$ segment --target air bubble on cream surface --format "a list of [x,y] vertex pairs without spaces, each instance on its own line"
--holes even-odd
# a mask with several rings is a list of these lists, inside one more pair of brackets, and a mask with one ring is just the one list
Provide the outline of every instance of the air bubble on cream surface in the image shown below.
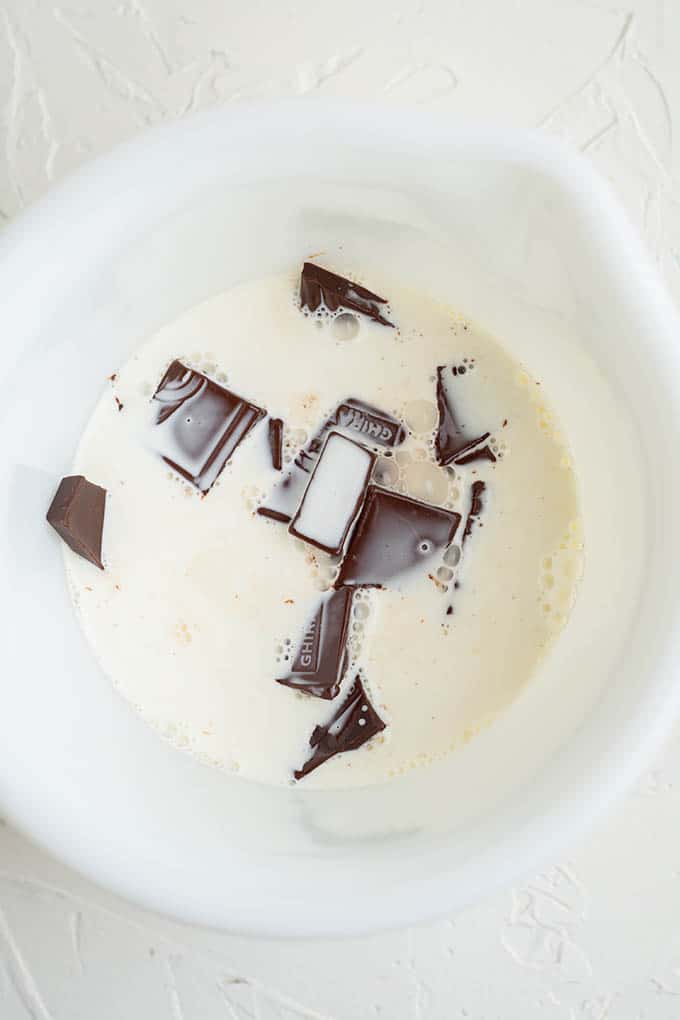
[[415,400],[404,405],[403,410],[403,416],[407,424],[414,434],[419,435],[423,435],[432,431],[437,423],[438,415],[436,404],[431,400]]
[[353,339],[359,334],[360,324],[357,316],[348,312],[342,312],[335,317],[331,324],[330,331],[334,339],[341,342],[345,342]]

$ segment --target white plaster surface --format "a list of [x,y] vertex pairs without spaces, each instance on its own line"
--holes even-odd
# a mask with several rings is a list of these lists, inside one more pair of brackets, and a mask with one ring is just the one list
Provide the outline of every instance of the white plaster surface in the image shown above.
[[[680,155],[675,136],[680,128],[680,0],[491,0],[112,0],[5,0],[0,9],[0,221],[9,219],[70,169],[150,124],[242,98],[318,94],[406,102],[522,126],[538,125],[582,150],[611,183],[646,241],[676,299],[680,301]],[[343,943],[274,943],[219,935],[166,922],[100,891],[38,851],[6,827],[0,827],[0,1020],[417,1020],[678,1020],[680,1016],[680,728],[654,768],[587,842],[542,875],[446,922],[425,928]]]

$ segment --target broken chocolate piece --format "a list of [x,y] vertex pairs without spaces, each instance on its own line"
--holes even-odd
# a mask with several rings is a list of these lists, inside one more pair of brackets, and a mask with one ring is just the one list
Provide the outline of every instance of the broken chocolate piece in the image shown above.
[[428,563],[431,557],[447,548],[453,540],[461,519],[460,514],[438,507],[429,505],[397,493],[372,485],[368,489],[365,502],[335,583],[336,588],[346,585],[374,587],[382,587],[395,576],[410,568]]
[[290,514],[284,512],[264,505],[257,508],[256,514],[263,516],[284,524],[288,524],[291,520]]
[[[443,466],[453,463],[464,464],[478,458],[476,448],[484,444],[491,434],[487,431],[482,434],[476,433],[459,420],[449,398],[444,379],[445,367],[440,365],[437,369],[437,380],[436,395],[439,414],[439,422],[435,440],[435,450],[437,462]],[[489,449],[493,461],[495,458]],[[486,453],[482,455],[490,460]],[[461,374],[458,370],[456,376]]]
[[384,730],[386,725],[372,706],[359,676],[357,676],[344,701],[325,725],[315,727],[310,738],[310,746],[314,749],[312,754],[299,770],[295,770],[294,776],[297,781],[310,773],[335,755],[348,751],[356,750],[373,737]]
[[334,414],[325,427],[329,428],[333,425],[346,431],[359,433],[364,439],[372,441],[384,447],[395,447],[401,444],[406,437],[407,431],[403,423],[398,419],[357,399],[350,399],[338,405]]
[[342,551],[348,534],[362,506],[375,461],[376,455],[357,442],[334,431],[329,433],[299,507],[289,527],[291,534],[332,555],[338,555]]
[[106,498],[106,490],[88,481],[82,475],[63,477],[47,513],[47,521],[73,551],[96,566],[103,570],[104,566],[101,558],[103,529]]
[[347,587],[323,596],[318,608],[306,630],[292,665],[292,671],[289,676],[276,680],[281,684],[327,700],[333,699],[338,693],[347,663],[347,639],[353,596],[353,590]]
[[208,492],[239,444],[256,423],[265,415],[265,411],[221,386],[202,374],[185,366],[176,359],[167,370],[152,399],[156,412],[154,443],[165,462],[204,493]]
[[270,418],[268,426],[268,434],[272,465],[274,469],[278,471],[282,470],[283,460],[283,420],[279,418]]
[[497,462],[497,458],[489,445],[484,445],[456,458],[455,463],[460,466],[481,460],[487,460],[493,463]]
[[463,545],[472,533],[475,524],[479,523],[479,519],[484,509],[484,496],[486,485],[483,481],[479,480],[472,483],[471,490],[470,508],[467,517],[462,539]]
[[282,481],[276,484],[265,503],[258,508],[256,513],[287,524],[291,520],[301,502],[304,492],[325,440],[327,433],[333,430],[352,436],[358,433],[367,441],[376,446],[391,448],[401,445],[408,433],[401,420],[356,398],[350,398],[340,403],[321,427],[296,456],[291,470]]
[[387,304],[387,301],[367,289],[313,263],[305,262],[302,269],[300,287],[300,306],[314,312],[323,304],[332,313],[341,307],[364,314],[377,322],[390,327],[394,325],[383,316],[379,306]]

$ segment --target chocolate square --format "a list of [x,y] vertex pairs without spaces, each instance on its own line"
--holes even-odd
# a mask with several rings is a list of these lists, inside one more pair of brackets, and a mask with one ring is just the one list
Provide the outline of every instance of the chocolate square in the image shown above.
[[316,612],[306,629],[295,657],[290,675],[276,680],[281,684],[327,700],[333,699],[338,693],[347,663],[347,642],[353,595],[352,588],[346,588],[323,595]]
[[265,411],[216,383],[201,373],[186,367],[176,359],[171,364],[162,379],[152,399],[156,412],[154,439],[156,448],[166,462],[170,466],[204,493],[208,492],[240,443],[256,423],[265,415]]
[[[451,464],[464,465],[480,459],[485,459],[495,462],[496,458],[486,441],[490,438],[490,431],[478,432],[462,421],[452,403],[445,384],[444,375],[447,370],[445,366],[438,366],[436,394],[439,416],[438,428],[435,437],[435,452],[438,463],[443,466]],[[451,371],[452,376],[459,379],[466,374],[459,372],[454,365]]]
[[461,514],[421,502],[404,495],[371,485],[335,583],[336,588],[346,585],[374,587],[384,587],[397,575],[421,564],[426,565],[433,555],[446,549],[453,540],[461,520]]

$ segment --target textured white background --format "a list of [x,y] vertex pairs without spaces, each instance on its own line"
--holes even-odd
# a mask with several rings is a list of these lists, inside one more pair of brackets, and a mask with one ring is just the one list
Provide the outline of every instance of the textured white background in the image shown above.
[[[7,0],[0,7],[0,221],[7,220],[71,168],[153,123],[244,98],[318,94],[411,103],[543,129],[568,139],[610,180],[680,302],[680,154],[673,138],[680,127],[680,0],[601,0],[338,0],[121,0]],[[6,827],[0,827],[0,1020],[413,1020],[678,1020],[680,1016],[680,730],[655,767],[589,841],[535,880],[436,926],[344,943],[284,944],[215,935],[160,920],[98,890],[33,848]]]

